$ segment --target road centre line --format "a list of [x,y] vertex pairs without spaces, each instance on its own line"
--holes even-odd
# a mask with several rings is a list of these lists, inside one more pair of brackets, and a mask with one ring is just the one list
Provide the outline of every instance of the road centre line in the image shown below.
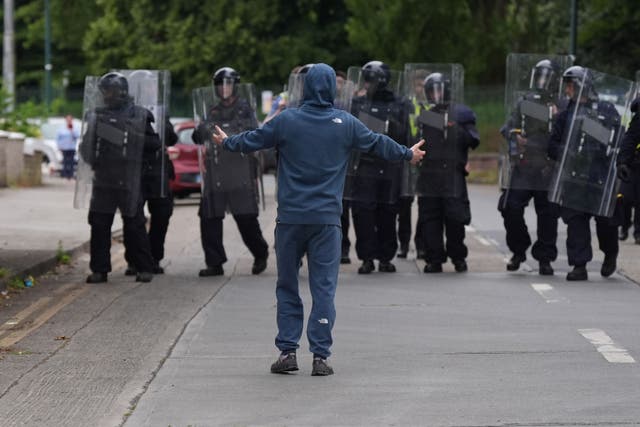
[[486,246],[491,246],[491,242],[488,241],[488,240],[481,236],[476,234],[475,236],[474,234],[474,238],[483,245]]
[[611,363],[635,363],[634,358],[629,354],[627,350],[617,345],[603,330],[597,329],[579,329],[578,331],[581,335],[595,346],[597,350],[605,359]]

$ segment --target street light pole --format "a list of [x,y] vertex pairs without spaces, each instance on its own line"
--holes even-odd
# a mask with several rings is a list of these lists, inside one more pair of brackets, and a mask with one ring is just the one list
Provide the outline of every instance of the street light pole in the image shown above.
[[575,56],[577,51],[577,35],[578,15],[577,11],[578,7],[578,0],[571,0],[570,21],[570,54]]
[[13,0],[4,0],[4,23],[3,46],[3,79],[2,83],[8,97],[8,110],[12,111],[15,104],[15,54],[14,49],[15,45],[14,30],[14,20],[13,16],[14,8],[14,4]]
[[49,0],[45,0],[45,63],[44,67],[45,73],[45,103],[47,110],[48,114],[50,110],[51,98],[51,73],[52,69],[51,58],[51,33],[50,10],[50,4]]

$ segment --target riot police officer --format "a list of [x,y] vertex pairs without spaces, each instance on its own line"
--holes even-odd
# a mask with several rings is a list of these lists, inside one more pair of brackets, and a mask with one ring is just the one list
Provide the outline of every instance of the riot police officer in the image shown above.
[[222,265],[227,260],[222,238],[224,214],[227,210],[231,212],[240,232],[243,241],[254,257],[252,273],[259,274],[267,268],[268,246],[263,237],[258,219],[257,159],[253,156],[227,152],[211,142],[212,129],[217,125],[230,134],[253,129],[258,127],[255,111],[246,99],[239,96],[240,74],[231,67],[224,67],[217,70],[213,76],[214,98],[218,103],[210,106],[205,121],[198,126],[192,135],[193,141],[197,144],[206,144],[204,187],[199,210],[201,238],[207,268],[200,270],[199,275],[203,277],[225,274]]
[[[153,274],[164,274],[164,269],[160,266],[160,262],[164,257],[164,245],[170,219],[173,212],[174,202],[169,183],[175,176],[173,165],[164,149],[167,146],[174,146],[178,138],[170,122],[169,117],[164,115],[165,111],[152,111],[158,116],[156,121],[164,119],[164,127],[162,137],[164,144],[157,150],[144,152],[142,167],[142,189],[143,203],[146,203],[150,216],[148,233],[151,250],[154,259]],[[157,79],[164,74],[158,72],[156,76],[150,70],[135,70],[129,76],[129,82],[139,84],[141,91],[154,92],[157,86]],[[135,275],[136,271],[127,248],[127,236],[124,236],[125,246],[125,259],[129,263],[125,275]],[[156,93],[146,93],[147,97],[157,102]],[[164,106],[156,105],[156,109],[160,110]],[[148,86],[149,82],[156,83]]]
[[634,213],[634,238],[636,244],[640,244],[640,154],[638,148],[640,145],[640,98],[636,98],[631,105],[631,109],[633,116],[622,141],[619,154],[617,159],[618,169],[618,175],[622,182],[621,192],[623,197],[624,215],[624,222],[621,227],[620,234],[620,240],[626,240],[631,220],[631,210],[633,207]]
[[92,170],[92,191],[88,221],[91,226],[90,251],[91,255],[90,266],[92,274],[87,277],[87,283],[107,282],[107,273],[111,271],[110,255],[111,229],[116,209],[120,210],[130,258],[137,271],[136,281],[151,282],[154,263],[147,234],[145,228],[145,218],[142,210],[141,177],[141,165],[144,152],[154,152],[160,148],[160,141],[152,126],[153,116],[148,110],[134,104],[133,99],[129,96],[127,80],[121,73],[111,72],[101,77],[97,83],[104,102],[104,107],[100,107],[88,112],[86,118],[87,125],[79,150],[82,162]]
[[[620,124],[620,116],[613,104],[599,100],[590,71],[580,66],[572,66],[565,70],[562,77],[565,94],[569,100],[567,108],[559,113],[553,123],[549,146],[549,156],[553,159],[559,159],[566,148],[565,158],[571,170],[563,189],[564,196],[559,215],[567,225],[567,245],[568,263],[574,268],[565,276],[568,281],[588,280],[586,265],[592,258],[590,219],[594,216],[599,246],[605,255],[600,272],[603,277],[607,277],[615,272],[619,246],[617,232],[617,227],[619,220],[619,206],[616,206],[613,217],[599,216],[589,212],[592,202],[600,203],[601,196],[610,197],[610,194],[600,194],[596,191],[598,183],[606,181],[610,170],[607,149],[603,143],[595,138],[592,132],[585,129],[585,123],[595,123],[605,128],[618,131]],[[572,126],[572,118],[578,116],[582,123],[582,132],[577,138],[574,132],[568,132],[567,126]],[[562,183],[564,174],[560,166],[561,174],[557,180]],[[579,148],[573,147],[574,138],[578,140]],[[614,189],[606,189],[602,191],[613,193]]]
[[[479,136],[476,126],[476,118],[474,112],[468,107],[452,99],[452,83],[448,75],[437,71],[428,75],[424,80],[424,90],[429,109],[422,111],[419,119],[421,135],[428,147],[420,167],[416,187],[418,197],[419,221],[423,226],[422,230],[425,249],[425,273],[442,273],[442,264],[450,257],[456,272],[467,272],[466,258],[469,251],[464,243],[465,227],[472,221],[466,183],[466,166],[469,149],[475,149],[479,144]],[[444,239],[446,233],[446,246]]]
[[[402,170],[403,163],[384,160],[368,153],[357,153],[351,169],[356,170],[355,174],[348,174],[347,181],[351,180],[348,186],[351,194],[344,196],[351,199],[352,216],[356,238],[356,253],[362,264],[358,270],[358,274],[368,274],[374,271],[374,259],[379,259],[379,272],[395,272],[396,268],[391,261],[395,256],[398,246],[396,227]],[[352,114],[366,123],[372,131],[384,133],[402,145],[407,144],[408,119],[410,105],[390,89],[391,71],[388,65],[379,61],[370,61],[362,67],[361,74],[364,84],[352,101]]]
[[558,212],[557,205],[548,202],[548,188],[554,164],[548,157],[548,148],[551,118],[558,110],[557,94],[560,71],[558,65],[547,58],[536,63],[531,72],[529,91],[519,99],[510,117],[501,130],[508,143],[510,171],[507,187],[501,195],[498,206],[504,221],[507,245],[513,254],[506,267],[508,271],[516,271],[526,259],[526,252],[532,243],[524,217],[524,209],[533,198],[537,219],[537,239],[532,248],[532,255],[539,263],[539,275],[553,275],[553,269],[550,263],[557,258],[557,234]]

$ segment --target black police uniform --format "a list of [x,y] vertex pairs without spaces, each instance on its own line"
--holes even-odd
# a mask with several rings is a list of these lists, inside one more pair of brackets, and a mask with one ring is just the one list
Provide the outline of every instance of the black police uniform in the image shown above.
[[[94,172],[91,202],[88,218],[91,229],[90,251],[91,255],[90,268],[93,273],[105,274],[111,271],[110,253],[111,239],[111,228],[116,210],[120,209],[123,222],[123,232],[127,237],[127,248],[131,262],[140,273],[152,273],[154,263],[145,226],[142,196],[139,187],[141,176],[129,176],[132,170],[141,172],[140,168],[127,166],[133,163],[142,163],[142,154],[156,152],[161,146],[159,138],[152,127],[153,117],[150,111],[135,105],[130,99],[121,105],[97,109],[87,116],[87,131],[79,148],[83,160],[91,166]],[[127,149],[127,145],[132,148],[137,144],[143,144],[143,151],[139,152],[140,158],[133,158],[135,149]],[[113,138],[103,137],[104,131],[96,131],[99,127],[110,129],[110,133],[117,136]],[[115,140],[126,134],[126,144]],[[131,126],[139,122],[142,126]]]
[[[164,273],[159,264],[164,257],[164,245],[167,232],[174,205],[174,201],[169,184],[170,180],[175,178],[175,173],[173,165],[166,152],[159,149],[155,151],[145,151],[142,166],[142,187],[143,205],[146,201],[150,216],[150,221],[148,233],[151,251],[154,260],[153,273],[158,274]],[[166,146],[173,146],[179,139],[167,117],[164,132]],[[129,265],[127,274],[133,274],[137,269],[128,249],[128,236],[124,234],[125,258]]]
[[[479,136],[476,126],[476,116],[470,108],[459,103],[451,108],[437,105],[428,110],[435,113],[444,112],[443,109],[450,109],[451,113],[449,126],[456,126],[456,164],[443,164],[442,159],[434,158],[433,154],[441,148],[448,150],[443,131],[420,123],[421,134],[425,142],[425,156],[420,165],[417,188],[418,198],[419,223],[422,229],[426,263],[425,272],[441,272],[441,265],[449,258],[453,261],[457,271],[466,271],[465,260],[468,254],[468,249],[464,243],[465,233],[465,226],[471,223],[471,213],[467,190],[465,168],[468,158],[468,150],[476,148],[479,144]],[[442,177],[448,174],[457,174],[456,179],[445,178],[446,182],[441,182]],[[452,184],[458,188],[449,188]],[[444,234],[446,234],[446,246],[444,240]],[[428,189],[422,192],[421,188]]]
[[[360,153],[358,163],[358,177],[384,176],[386,179],[358,179],[353,191],[358,197],[350,202],[356,239],[356,252],[359,259],[365,261],[379,260],[384,269],[395,256],[398,248],[396,221],[402,174],[403,162],[389,162],[369,153]],[[387,135],[399,143],[406,144],[410,106],[403,98],[396,97],[393,92],[385,88],[379,88],[371,98],[365,96],[354,98],[352,102],[352,112],[357,118],[362,111],[384,122],[388,121],[388,130]],[[388,271],[394,271],[394,267],[390,265]]]
[[[595,216],[587,212],[560,206],[560,215],[567,226],[567,252],[569,265],[582,268],[593,258],[591,243],[590,218],[594,216],[596,223],[596,231],[600,249],[605,255],[605,262],[609,259],[615,263],[619,248],[617,230],[620,220],[621,208],[617,203],[613,217]],[[576,108],[576,102],[571,100],[567,108],[559,113],[553,123],[549,146],[549,156],[553,159],[560,159],[564,148],[563,136]],[[597,180],[607,177],[608,169],[596,160],[604,156],[605,147],[599,142],[585,134],[584,149],[584,155],[587,159],[588,172],[590,179]],[[593,107],[592,115],[609,128],[617,127],[620,121],[620,117],[614,106],[607,102],[589,100]],[[574,202],[589,204],[592,196],[584,185],[578,185],[573,189],[564,188],[567,196],[574,198]],[[570,273],[568,279],[573,280]]]
[[[218,191],[205,185],[204,191],[209,193],[202,195],[199,209],[201,240],[208,269],[201,271],[201,275],[218,274],[222,274],[222,265],[227,259],[223,244],[223,219],[228,208],[236,222],[243,241],[255,258],[253,273],[261,272],[264,268],[256,270],[257,264],[266,262],[268,255],[268,246],[262,234],[258,218],[258,197],[257,186],[253,178],[254,185],[247,191],[239,192]],[[195,144],[202,144],[210,138],[212,125],[217,125],[230,134],[257,128],[257,122],[254,111],[246,100],[237,97],[228,105],[222,102],[212,108],[206,122],[198,126],[191,136]],[[207,156],[208,167],[216,167],[212,163],[217,156],[245,156],[240,153],[230,153],[217,146],[213,146]],[[256,157],[247,156],[246,161],[252,162],[251,169],[257,174],[258,167]]]
[[623,202],[624,214],[622,219],[621,232],[621,240],[625,239],[631,225],[632,209],[633,213],[634,238],[637,244],[640,244],[640,152],[638,148],[640,145],[640,98],[636,98],[631,105],[631,110],[634,114],[621,143],[620,150],[617,160],[619,173],[622,180],[621,191],[623,198]]
[[[525,210],[532,198],[537,217],[537,239],[531,250],[533,258],[542,264],[547,264],[557,259],[557,231],[559,211],[556,205],[548,201],[548,187],[553,171],[552,163],[548,159],[549,129],[548,121],[542,121],[526,115],[523,123],[520,106],[526,101],[538,104],[558,104],[550,96],[542,93],[530,92],[520,100],[511,118],[501,129],[502,134],[509,141],[513,166],[507,189],[502,192],[498,205],[504,222],[507,246],[514,255],[515,267],[526,258],[526,251],[532,244],[524,216]],[[521,157],[517,147],[517,142],[512,132],[516,128],[522,129],[527,140]]]

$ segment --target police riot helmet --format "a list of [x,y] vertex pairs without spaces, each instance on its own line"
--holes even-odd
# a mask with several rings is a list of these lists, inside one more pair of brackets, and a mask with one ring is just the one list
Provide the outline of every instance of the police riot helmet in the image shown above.
[[109,72],[101,77],[98,82],[98,88],[102,95],[105,103],[107,106],[114,107],[121,105],[127,102],[128,98],[129,88],[128,82],[124,75],[118,72]]
[[441,73],[436,72],[428,75],[425,79],[423,84],[425,96],[428,103],[436,105],[441,105],[449,103],[450,99],[450,87],[451,83],[448,77]]
[[571,66],[565,70],[562,76],[562,80],[565,85],[569,83],[573,84],[574,91],[571,98],[575,100],[580,92],[582,97],[592,98],[590,97],[597,96],[593,87],[592,77],[588,70],[580,66]]
[[[212,81],[217,92],[223,99],[227,99],[237,93],[237,86],[240,82],[240,74],[234,69],[230,67],[223,67],[214,72]],[[230,89],[225,90],[225,88],[231,88]]]
[[559,73],[559,67],[556,62],[548,59],[545,59],[538,62],[531,71],[530,89],[541,91],[552,91],[558,87],[555,85],[557,77]]
[[390,81],[391,77],[391,72],[389,66],[383,62],[374,60],[367,63],[362,67],[362,76],[365,82],[369,84],[375,91],[386,88]]

